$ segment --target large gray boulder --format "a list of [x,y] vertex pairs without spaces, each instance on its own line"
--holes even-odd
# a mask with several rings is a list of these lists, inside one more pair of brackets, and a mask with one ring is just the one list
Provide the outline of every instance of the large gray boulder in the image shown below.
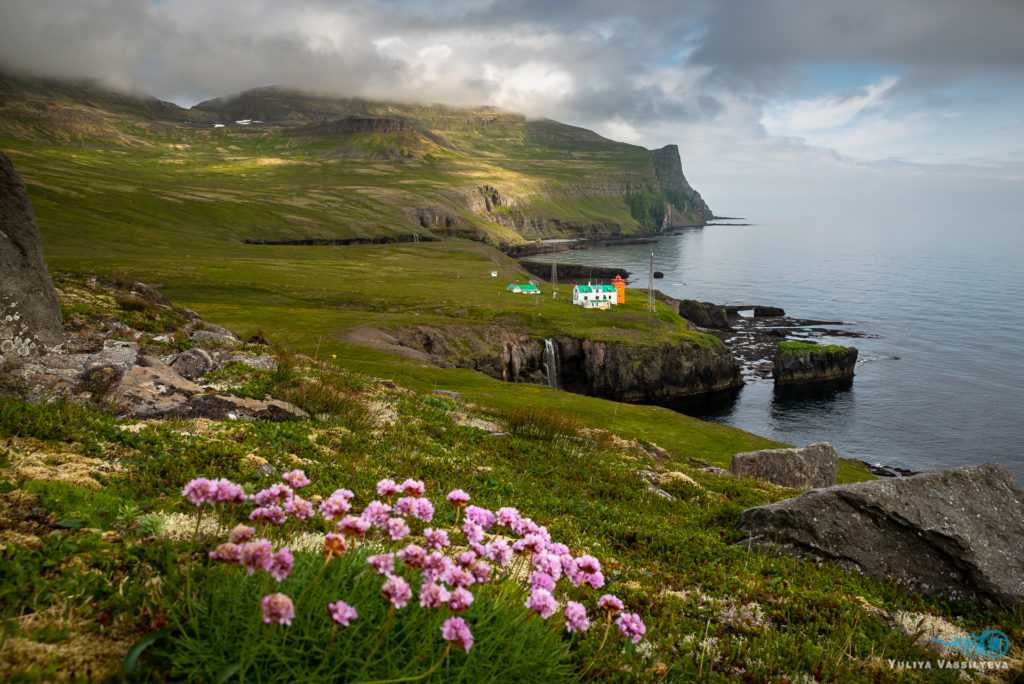
[[808,491],[793,499],[748,509],[741,513],[741,528],[750,536],[742,544],[766,546],[791,555],[836,561],[846,569],[854,569],[878,578],[894,577],[917,592],[944,595],[956,600],[978,599],[993,607],[1012,607],[1024,604],[1024,488],[998,463],[936,470],[906,478],[884,479]]
[[838,468],[838,455],[834,446],[827,442],[819,442],[800,448],[787,448],[738,453],[734,455],[730,465],[731,473],[739,477],[754,477],[780,486],[803,489],[835,486]]
[[0,152],[0,354],[7,358],[34,356],[59,346],[63,337],[60,304],[45,261],[35,214],[24,183],[7,157]]

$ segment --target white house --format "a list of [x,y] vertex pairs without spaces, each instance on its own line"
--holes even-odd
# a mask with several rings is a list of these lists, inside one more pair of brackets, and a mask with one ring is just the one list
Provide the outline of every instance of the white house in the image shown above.
[[618,303],[618,294],[616,288],[611,285],[591,285],[577,285],[573,288],[572,303],[585,308],[593,308],[606,309]]

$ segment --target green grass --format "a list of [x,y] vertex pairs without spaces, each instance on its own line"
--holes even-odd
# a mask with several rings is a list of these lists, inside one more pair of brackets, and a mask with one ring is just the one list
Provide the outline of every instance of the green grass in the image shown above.
[[805,353],[820,354],[832,354],[841,353],[847,351],[849,347],[838,345],[822,345],[797,341],[785,341],[778,344],[781,352],[793,354]]

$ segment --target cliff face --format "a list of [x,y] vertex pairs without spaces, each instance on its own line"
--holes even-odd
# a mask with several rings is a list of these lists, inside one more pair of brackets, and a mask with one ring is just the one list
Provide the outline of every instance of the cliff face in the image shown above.
[[406,354],[437,365],[469,368],[508,382],[528,382],[552,385],[570,392],[630,402],[658,402],[739,387],[743,385],[738,364],[725,346],[717,343],[701,345],[692,342],[666,343],[648,346],[557,336],[552,338],[555,354],[554,371],[550,359],[545,359],[545,341],[498,327],[488,328],[417,326],[379,331],[387,336],[393,352],[401,347]]
[[781,348],[777,351],[773,361],[773,375],[776,385],[794,385],[815,382],[852,379],[859,351],[854,347],[827,346],[793,350]]

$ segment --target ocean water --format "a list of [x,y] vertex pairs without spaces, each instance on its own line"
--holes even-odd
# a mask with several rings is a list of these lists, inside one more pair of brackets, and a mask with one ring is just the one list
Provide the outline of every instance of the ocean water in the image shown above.
[[938,220],[837,222],[819,219],[799,218],[687,229],[678,235],[661,237],[656,244],[600,247],[533,257],[538,260],[620,267],[632,272],[630,287],[647,287],[650,253],[654,252],[654,269],[665,274],[653,285],[671,296],[725,304],[780,306],[791,317],[845,322],[843,329],[873,336],[861,339],[823,338],[822,342],[857,346],[860,355],[852,388],[795,395],[776,394],[771,379],[749,382],[736,396],[717,396],[686,405],[685,412],[799,446],[820,440],[834,443],[842,456],[918,470],[995,461],[1004,464],[1021,483],[1024,476],[1024,225],[978,220],[960,223]]

